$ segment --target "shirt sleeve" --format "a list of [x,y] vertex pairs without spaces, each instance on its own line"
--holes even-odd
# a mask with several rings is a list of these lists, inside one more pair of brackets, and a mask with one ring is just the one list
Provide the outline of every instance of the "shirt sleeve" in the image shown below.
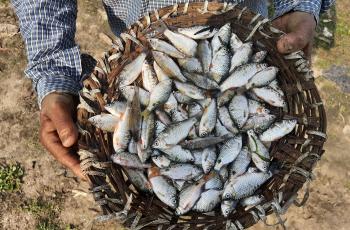
[[77,4],[77,0],[12,0],[12,4],[19,19],[21,33],[25,42],[28,60],[28,65],[25,71],[26,76],[30,78],[38,95],[38,102],[40,107],[43,98],[50,93],[55,92],[62,92],[66,93],[77,94],[80,88],[80,80],[82,70],[80,56],[80,51],[74,40],[76,28]]
[[274,18],[281,16],[286,13],[292,11],[299,11],[306,12],[312,14],[315,18],[318,23],[319,19],[319,15],[330,8],[332,4],[334,4],[335,0],[275,0],[274,2],[275,10],[275,14]]

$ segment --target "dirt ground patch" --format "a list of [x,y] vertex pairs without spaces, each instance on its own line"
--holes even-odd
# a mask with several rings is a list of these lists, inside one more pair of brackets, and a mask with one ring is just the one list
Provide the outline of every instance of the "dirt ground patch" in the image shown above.
[[[19,229],[121,229],[112,223],[102,225],[92,224],[91,220],[99,214],[99,210],[88,192],[88,185],[78,180],[55,161],[39,144],[38,135],[39,124],[36,97],[32,90],[30,81],[24,77],[23,71],[26,64],[26,59],[24,45],[18,30],[17,21],[8,1],[0,1],[0,23],[8,26],[0,32],[0,164],[14,164],[18,162],[24,170],[24,175],[20,191],[0,193],[0,229],[12,230]],[[328,130],[329,138],[325,147],[326,153],[315,169],[316,180],[311,184],[311,194],[308,203],[302,208],[291,207],[286,216],[288,229],[338,229],[349,229],[350,219],[347,212],[350,208],[350,152],[348,148],[350,141],[350,96],[342,91],[337,84],[319,75],[316,81],[326,106],[329,126]],[[108,27],[107,19],[100,1],[86,0],[79,1],[79,11],[76,40],[83,51],[93,56],[98,57],[110,47],[98,36],[102,33],[112,34]],[[338,4],[340,29],[337,29],[335,47],[328,51],[321,49],[316,52],[316,62],[315,66],[317,73],[321,73],[325,70],[329,71],[331,61],[328,57],[336,57],[336,65],[349,68],[349,62],[345,62],[350,56],[349,49],[343,48],[349,45],[350,31],[345,17],[349,12],[349,3],[345,0],[339,0]],[[264,229],[263,223],[251,229]],[[339,55],[344,58],[340,60]],[[349,74],[343,76],[349,77]]]

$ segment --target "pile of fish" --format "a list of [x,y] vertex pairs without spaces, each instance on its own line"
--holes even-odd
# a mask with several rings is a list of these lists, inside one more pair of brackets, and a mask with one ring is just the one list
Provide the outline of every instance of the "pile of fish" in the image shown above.
[[[230,23],[219,28],[200,26],[173,29],[163,28],[160,38],[149,38],[149,48],[124,67],[119,76],[119,88],[121,95],[119,100],[105,106],[107,112],[90,118],[91,123],[102,130],[113,133],[113,145],[115,153],[111,156],[111,160],[122,167],[128,178],[139,191],[153,193],[165,204],[175,210],[177,215],[183,215],[192,210],[203,213],[210,212],[221,206],[222,214],[227,217],[239,205],[246,207],[256,205],[264,201],[259,188],[271,177],[269,144],[292,132],[297,124],[297,120],[280,120],[271,112],[273,108],[286,108],[285,96],[276,79],[279,69],[263,62],[268,52],[262,51],[253,54],[253,42],[244,43],[232,31]],[[136,79],[142,86],[136,86]]]

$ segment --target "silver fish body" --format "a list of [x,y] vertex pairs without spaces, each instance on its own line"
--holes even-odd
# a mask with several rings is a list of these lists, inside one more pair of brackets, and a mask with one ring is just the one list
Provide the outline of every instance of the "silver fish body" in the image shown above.
[[284,93],[282,89],[281,89],[277,80],[273,80],[269,85],[269,87],[270,87],[276,91],[282,96],[284,96]]
[[262,133],[272,125],[276,118],[276,116],[275,115],[267,114],[263,114],[259,115],[256,115],[250,116],[245,124],[242,128],[241,130],[243,131],[254,130],[254,132],[258,133]]
[[121,72],[119,76],[120,82],[119,88],[120,86],[120,88],[131,84],[136,80],[141,73],[144,60],[146,59],[147,54],[145,53],[141,53],[139,56],[127,65],[124,68]]
[[202,174],[203,174],[203,171],[198,167],[191,164],[175,164],[166,168],[160,169],[160,173],[165,176],[170,178],[174,180],[183,180],[188,181],[196,178]]
[[169,167],[171,163],[171,160],[169,159],[164,155],[159,155],[157,156],[152,156],[152,161],[156,166],[160,168],[160,169]]
[[192,153],[193,157],[194,155],[194,160],[193,164],[194,164],[198,166],[202,166],[202,150],[196,150],[192,151]]
[[185,77],[194,83],[197,86],[203,89],[212,90],[216,90],[220,88],[220,87],[217,83],[217,82],[206,76],[200,74],[194,73],[188,73],[184,72]]
[[241,150],[242,146],[242,136],[239,134],[237,134],[234,138],[230,139],[223,143],[223,144],[220,149],[220,152],[215,165],[214,169],[218,171],[224,166],[229,164],[229,163],[233,162],[238,155]]
[[142,170],[138,170],[132,169],[124,168],[127,174],[129,179],[134,186],[138,189],[144,192],[152,193],[153,192],[151,183],[149,182],[144,173]]
[[170,79],[169,77],[161,68],[157,63],[155,60],[153,63],[153,67],[155,72],[158,79],[158,81],[168,80]]
[[193,104],[188,105],[188,115],[189,117],[193,117],[201,113],[203,113],[203,109],[199,104],[195,103]]
[[166,154],[169,159],[175,162],[182,163],[192,162],[194,161],[194,157],[190,151],[186,149],[184,149],[180,146],[179,145],[175,145],[175,146],[168,148],[161,149],[162,152]]
[[211,77],[212,78],[218,83],[220,83],[222,79],[226,77],[229,73],[230,67],[230,59],[231,57],[230,52],[227,47],[223,47],[213,54],[212,65],[211,63],[210,73],[209,73]]
[[149,148],[154,135],[155,127],[155,117],[153,113],[150,113],[149,116],[144,117],[142,122],[141,135],[141,149],[144,150]]
[[[102,114],[91,117],[87,120],[94,125],[96,127],[104,131],[109,132],[114,132],[115,128],[118,124],[120,119],[117,117],[111,114]],[[122,116],[121,114],[120,116]]]
[[157,75],[156,74],[154,70],[152,65],[146,60],[147,61],[144,61],[142,68],[142,78],[143,88],[150,92],[152,92],[152,91],[158,83]]
[[174,58],[185,58],[186,56],[185,54],[181,52],[172,45],[162,40],[154,38],[149,39],[149,41],[152,48],[153,49],[157,51],[162,52]]
[[230,102],[232,99],[236,94],[237,93],[233,90],[227,90],[225,91],[220,93],[220,95],[219,95],[217,100],[218,106],[219,107],[221,107]]
[[267,172],[270,164],[270,154],[268,150],[259,139],[255,133],[251,130],[247,131],[248,137],[248,143],[249,149],[252,155],[252,159],[255,165],[259,170],[263,172]]
[[223,195],[223,199],[234,199],[236,200],[244,198],[250,196],[262,185],[271,177],[271,173],[258,172],[256,173],[247,173],[235,178],[232,180],[225,186]]
[[159,109],[157,109],[155,110],[155,114],[157,118],[157,119],[165,125],[166,125],[166,126],[171,124],[172,122],[171,123],[171,119],[168,115],[168,114],[163,111]]
[[151,148],[148,148],[144,149],[141,147],[141,143],[139,141],[137,144],[137,154],[139,158],[142,163],[146,163],[151,156],[152,152]]
[[134,139],[135,138],[131,138],[131,139],[128,145],[128,152],[132,154],[137,154],[138,150],[137,149],[137,144]]
[[198,138],[191,140],[186,140],[180,143],[180,145],[184,148],[191,150],[207,148],[223,142],[233,137],[234,136],[230,133],[227,133],[221,136],[215,136],[217,137],[211,136],[202,138]]
[[245,87],[247,90],[255,87],[261,87],[266,86],[276,79],[276,76],[279,70],[277,67],[275,67],[271,66],[255,74],[248,82],[245,86]]
[[219,118],[224,127],[232,133],[235,134],[237,134],[239,131],[233,121],[231,117],[228,108],[224,106],[220,107],[219,106],[218,115],[219,113]]
[[173,94],[174,93],[171,93],[168,100],[165,102],[163,107],[165,112],[169,114],[174,110],[177,109],[178,105],[178,103],[176,99]]
[[221,122],[220,119],[218,119],[215,127],[215,136],[217,137],[224,136],[230,134],[231,134]]
[[183,180],[173,180],[173,184],[175,188],[179,191],[181,191],[184,187],[188,185],[188,182]]
[[246,122],[248,118],[249,115],[248,100],[244,95],[238,95],[234,96],[229,105],[229,112],[231,117],[235,123],[238,127],[238,128],[242,128]]
[[151,184],[155,195],[164,203],[170,207],[174,209],[177,207],[177,193],[176,188],[171,185],[167,180],[165,177],[161,176],[159,170],[154,167],[150,169],[149,168],[148,177]]
[[146,109],[143,114],[143,115],[147,115],[159,106],[163,104],[169,99],[172,89],[172,80],[165,80],[160,82],[155,86],[155,87],[151,93],[150,97],[150,101]]
[[[135,93],[135,86],[127,86],[120,88],[121,93],[123,96],[127,101],[130,101]],[[141,88],[138,88],[139,96],[139,98],[141,105],[146,106],[149,104],[150,97],[150,93],[147,91]]]
[[235,53],[243,44],[243,43],[239,37],[234,33],[231,33],[230,41],[230,45],[231,53]]
[[189,104],[193,102],[193,98],[190,97],[178,91],[174,91],[173,94],[177,101],[182,104]]
[[245,43],[237,49],[231,59],[231,63],[229,71],[231,72],[237,68],[238,67],[248,63],[253,51],[252,47],[253,45],[250,41],[249,43]]
[[203,69],[202,65],[198,59],[194,57],[190,57],[192,58],[184,58],[178,59],[179,66],[184,70],[190,73],[202,73],[203,71]]
[[176,145],[187,137],[194,124],[197,122],[197,118],[190,118],[186,120],[178,123],[172,124],[169,126],[161,133],[158,136],[155,140],[152,147],[155,148],[159,149],[163,149],[168,148],[174,145]]
[[136,155],[125,152],[119,152],[115,154],[112,154],[111,156],[111,160],[115,163],[122,166],[129,168],[136,169],[141,169],[148,168],[151,166],[148,164],[143,164],[140,160]]
[[245,146],[244,146],[236,158],[230,166],[229,171],[230,169],[231,174],[240,175],[245,173],[252,159],[251,160],[251,155],[249,152],[247,147]]
[[283,137],[293,131],[297,123],[297,120],[282,120],[284,121],[274,123],[273,125],[259,136],[260,140],[264,142],[271,142],[279,139]]
[[219,170],[219,174],[222,181],[227,181],[227,180],[229,176],[228,168],[226,165],[220,168],[222,169]]
[[205,174],[209,173],[214,166],[216,161],[217,156],[216,152],[216,148],[214,147],[204,148],[202,155],[202,167]]
[[221,207],[221,211],[224,217],[228,217],[235,209],[237,206],[237,205],[239,202],[235,200],[224,200],[223,202],[222,200]]
[[124,113],[126,108],[126,104],[125,102],[115,101],[109,104],[105,105],[105,109],[111,114],[117,118],[120,118],[123,113]]
[[192,26],[194,27],[184,28],[178,28],[177,31],[178,32],[186,36],[196,40],[208,39],[214,36],[217,32],[218,30],[214,28],[215,29],[212,29],[208,26]]
[[199,130],[199,134],[202,138],[203,137],[207,136],[214,130],[217,119],[217,112],[216,101],[217,100],[213,99],[212,100],[208,107],[204,109],[204,112],[200,121]]
[[166,126],[166,125],[162,123],[163,122],[157,120],[155,123],[155,135],[157,136],[162,132],[165,130]]
[[180,122],[185,120],[189,118],[188,113],[185,111],[179,110],[178,108],[176,109],[171,111],[170,116],[171,114],[171,118],[173,122]]
[[253,196],[252,196],[245,198],[244,199],[240,201],[240,204],[244,207],[250,206],[254,206],[258,205],[265,200],[265,197],[262,195],[255,195]]
[[126,149],[131,138],[131,129],[130,122],[132,109],[131,104],[129,101],[126,109],[125,112],[116,126],[113,135],[113,147],[116,153],[117,153]]
[[224,185],[221,179],[219,174],[216,173],[213,178],[212,178],[206,182],[205,186],[205,190],[215,189],[216,190],[220,190],[222,189]]
[[164,36],[168,38],[169,40],[176,48],[187,56],[189,57],[193,57],[195,55],[197,48],[198,45],[197,42],[190,38],[182,34],[176,33],[168,29],[167,28],[164,32]]
[[215,207],[217,207],[220,202],[221,198],[222,191],[216,190],[209,190],[202,193],[199,199],[193,208],[194,211],[205,213],[208,212],[213,211]]
[[198,100],[205,99],[205,95],[204,91],[196,86],[192,85],[193,84],[178,82],[180,81],[175,81],[175,85],[178,90],[183,94],[194,99]]
[[253,56],[252,55],[251,61],[255,63],[260,63],[264,61],[268,53],[268,52],[263,50],[263,51],[256,52]]
[[[153,51],[152,53],[154,58],[156,62],[162,70],[168,77],[176,79],[182,82],[186,82],[187,79],[184,77],[179,67],[172,58],[171,58],[165,54],[157,51]],[[158,75],[157,75],[158,77],[160,76]],[[161,76],[164,77],[164,75]]]
[[199,42],[197,54],[202,65],[204,74],[209,72],[212,60],[212,51],[210,43],[206,40],[203,40]]
[[248,99],[248,103],[249,113],[250,116],[259,115],[268,115],[270,112],[270,110],[266,108],[263,104],[259,102],[254,100]]
[[226,46],[229,44],[231,35],[231,27],[230,23],[226,23],[228,24],[223,25],[219,30],[214,36],[211,42],[212,50],[214,55],[221,47]]
[[229,89],[235,89],[243,86],[247,84],[250,79],[258,72],[268,67],[267,66],[266,64],[259,64],[255,63],[253,64],[248,64],[238,67],[220,86],[221,92],[223,92]]
[[286,102],[283,96],[284,95],[282,95],[272,88],[268,86],[267,87],[257,88],[253,88],[252,91],[256,96],[269,104],[275,107],[282,107],[282,108],[286,106]]

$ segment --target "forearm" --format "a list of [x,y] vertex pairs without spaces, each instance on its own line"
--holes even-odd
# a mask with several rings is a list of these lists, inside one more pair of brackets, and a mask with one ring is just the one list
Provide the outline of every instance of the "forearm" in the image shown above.
[[332,4],[334,4],[335,0],[301,0],[297,1],[283,0],[274,0],[275,14],[275,18],[279,17],[288,12],[293,11],[299,11],[309,13],[313,15],[314,16],[316,21],[318,22],[320,13],[324,12],[330,8]]
[[81,69],[80,52],[74,41],[76,27],[75,27],[77,12],[77,4],[76,0],[12,0],[13,5],[18,16],[20,23],[21,33],[25,41],[28,59],[28,66],[25,72],[28,77],[32,80],[34,88],[37,89],[39,106],[44,97],[51,92],[65,92],[74,94],[78,94]]

